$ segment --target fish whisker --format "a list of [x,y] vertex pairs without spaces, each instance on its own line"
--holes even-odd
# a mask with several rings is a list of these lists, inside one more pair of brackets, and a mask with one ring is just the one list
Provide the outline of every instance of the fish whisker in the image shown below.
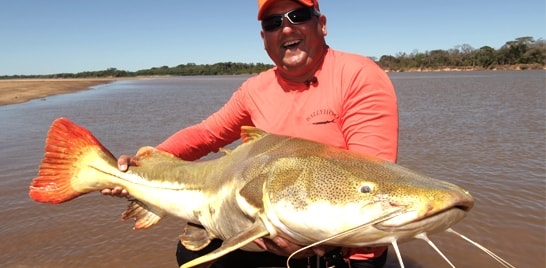
[[324,243],[344,235],[346,235],[359,230],[359,229],[368,227],[375,224],[388,220],[404,213],[407,210],[401,209],[397,209],[369,222],[365,223],[338,233],[329,237],[311,244],[301,248],[292,253],[288,258],[286,262],[287,268],[290,268],[289,262],[292,257],[297,254],[303,251]]
[[391,243],[394,249],[398,260],[401,268],[405,268],[401,255],[398,245],[397,241],[395,240],[391,242]]
[[444,255],[434,243],[430,240],[426,234],[427,233],[421,233],[415,236],[415,238],[417,238],[421,239],[425,241],[441,256],[451,267],[455,268],[455,267],[451,261]]
[[459,236],[460,237],[470,243],[483,251],[498,262],[505,267],[511,268],[515,268],[515,267],[491,251],[480,244],[459,233],[455,231],[451,228],[446,229],[446,232],[449,232]]

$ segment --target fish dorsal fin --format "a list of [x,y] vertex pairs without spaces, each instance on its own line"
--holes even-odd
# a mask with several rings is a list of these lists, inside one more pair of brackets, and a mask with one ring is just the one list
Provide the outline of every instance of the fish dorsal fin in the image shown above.
[[260,219],[256,219],[252,226],[240,233],[224,241],[220,247],[213,251],[207,254],[193,260],[182,265],[181,268],[186,268],[195,267],[202,268],[209,267],[219,258],[223,256],[228,253],[240,248],[252,242],[256,239],[270,235],[264,223]]
[[268,133],[258,128],[250,126],[242,126],[241,129],[241,134],[242,142],[244,143],[251,142],[251,141],[259,139],[268,134]]
[[[162,151],[154,147],[150,146],[144,146],[140,148],[139,148],[135,156],[139,159],[154,159],[155,161],[168,161],[169,159],[173,159],[180,160],[179,158],[170,153]],[[157,158],[160,160],[155,160]]]

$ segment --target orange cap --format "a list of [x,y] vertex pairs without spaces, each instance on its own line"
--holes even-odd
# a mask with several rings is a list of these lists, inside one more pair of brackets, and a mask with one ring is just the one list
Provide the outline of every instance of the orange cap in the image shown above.
[[[258,20],[262,20],[263,13],[271,4],[275,2],[275,0],[258,0]],[[319,11],[319,7],[318,0],[294,0],[306,6],[311,7],[315,7]]]

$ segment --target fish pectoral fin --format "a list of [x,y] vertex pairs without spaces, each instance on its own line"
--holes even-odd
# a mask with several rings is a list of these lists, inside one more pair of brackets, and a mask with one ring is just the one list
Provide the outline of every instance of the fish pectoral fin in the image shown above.
[[184,233],[179,236],[180,241],[185,248],[189,250],[196,251],[200,250],[204,248],[209,245],[213,237],[210,234],[207,230],[202,227],[191,224],[187,224],[184,228]]
[[145,229],[155,224],[161,220],[166,214],[157,209],[154,209],[141,202],[137,200],[132,200],[128,207],[122,214],[122,220],[132,219],[131,218],[135,219],[134,229]]
[[250,142],[256,140],[257,140],[267,135],[268,135],[268,133],[262,130],[255,127],[249,126],[242,126],[241,129],[241,138],[244,144],[245,143]]
[[264,224],[261,220],[256,220],[251,227],[244,231],[230,238],[225,240],[221,246],[215,250],[209,253],[184,264],[180,268],[200,267],[209,267],[219,258],[224,255],[242,247],[248,244],[261,237],[268,236],[269,232]]

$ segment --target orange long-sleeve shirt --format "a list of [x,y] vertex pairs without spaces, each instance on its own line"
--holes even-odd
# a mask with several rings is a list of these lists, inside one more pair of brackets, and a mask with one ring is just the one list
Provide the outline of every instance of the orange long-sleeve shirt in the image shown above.
[[319,69],[315,74],[316,82],[308,86],[303,83],[296,83],[284,80],[275,74],[275,67],[245,81],[222,108],[198,124],[180,130],[157,146],[158,149],[172,153],[186,160],[195,160],[240,138],[240,126],[251,125],[271,133],[308,139],[355,151],[371,154],[392,162],[396,161],[398,141],[398,115],[396,98],[393,86],[385,72],[371,60],[362,56],[341,52],[329,48]]
[[[395,162],[397,157],[398,137],[398,114],[396,96],[391,82],[385,72],[370,59],[359,55],[342,52],[328,48],[322,64],[315,74],[316,82],[309,85],[287,81],[276,75],[275,67],[245,81],[222,108],[198,124],[188,127],[177,132],[157,146],[158,149],[172,153],[185,160],[195,160],[240,138],[240,127],[244,125],[255,126],[270,133],[303,138],[350,150],[374,155],[388,161]],[[350,255],[351,259],[365,259],[380,255],[384,251],[385,247],[366,249],[352,249]]]

